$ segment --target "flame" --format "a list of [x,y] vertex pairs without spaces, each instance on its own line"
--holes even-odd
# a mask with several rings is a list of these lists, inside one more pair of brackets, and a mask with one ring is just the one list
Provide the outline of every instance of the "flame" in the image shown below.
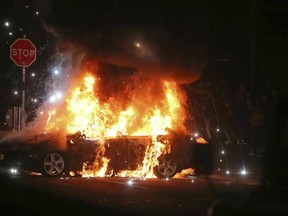
[[163,143],[156,141],[156,137],[152,137],[152,142],[150,146],[146,149],[145,156],[141,166],[137,166],[139,167],[135,170],[125,170],[119,173],[118,172],[118,176],[123,177],[129,176],[130,177],[136,177],[153,178],[155,177],[153,172],[153,168],[157,165],[158,165],[158,157],[163,153],[165,146]]
[[105,148],[103,144],[101,144],[96,150],[96,157],[94,162],[90,166],[88,162],[83,163],[82,174],[83,177],[105,177],[110,175],[111,177],[112,173],[111,171],[109,175],[107,172],[108,164],[110,160],[109,158],[104,157],[105,152]]
[[52,116],[56,114],[56,109],[50,109],[52,110],[48,110],[48,116],[46,126],[46,130],[49,130],[49,128],[53,128],[55,126],[51,121]]
[[[123,99],[122,101],[112,96],[101,101],[101,91],[99,83],[101,79],[92,73],[86,72],[78,84],[68,92],[65,102],[65,105],[56,110],[54,109],[49,114],[49,120],[46,127],[47,132],[60,128],[68,134],[72,134],[79,131],[88,137],[95,138],[104,138],[124,136],[151,136],[151,145],[146,149],[144,159],[135,171],[127,170],[118,173],[119,176],[147,177],[154,177],[153,171],[153,167],[159,163],[157,159],[165,150],[165,145],[155,139],[159,135],[163,135],[167,134],[166,128],[170,128],[184,130],[183,121],[185,116],[185,112],[182,104],[185,99],[184,95],[173,81],[156,81],[158,82],[144,81],[139,84],[137,88],[128,93],[132,96],[129,101]],[[110,159],[105,157],[105,148],[102,143],[99,148],[95,150],[96,154],[95,160],[93,164],[83,163],[82,176],[96,176],[100,177],[104,176],[111,175],[111,171],[107,170]]]
[[191,175],[189,176],[194,175],[195,175],[195,170],[191,168],[186,168],[188,169],[182,169],[181,172],[176,174],[175,176],[176,178],[180,178],[185,177]]

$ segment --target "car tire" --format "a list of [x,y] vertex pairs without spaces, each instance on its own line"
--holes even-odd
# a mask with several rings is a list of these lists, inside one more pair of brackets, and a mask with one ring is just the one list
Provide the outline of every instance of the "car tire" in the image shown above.
[[65,169],[65,160],[63,154],[62,154],[58,152],[50,152],[43,157],[42,164],[42,174],[46,176],[53,177],[61,176]]
[[158,178],[163,179],[169,179],[173,177],[174,177],[177,172],[177,163],[176,163],[172,160],[170,155],[163,155],[157,160],[159,161],[159,165],[156,165],[153,170],[154,170],[154,173]]

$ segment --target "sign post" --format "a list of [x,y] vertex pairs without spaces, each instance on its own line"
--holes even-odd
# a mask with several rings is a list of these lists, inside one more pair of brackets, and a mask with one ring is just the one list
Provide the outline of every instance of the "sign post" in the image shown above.
[[23,129],[25,124],[23,116],[25,111],[25,91],[26,86],[25,83],[26,69],[23,65],[22,70],[22,97],[21,108],[21,112],[19,114],[20,118],[19,116],[19,127],[21,131],[22,127]]
[[19,118],[19,127],[23,128],[25,124],[23,116],[25,112],[25,81],[26,67],[29,67],[36,59],[36,48],[32,42],[28,39],[27,40],[25,35],[24,34],[24,38],[18,38],[10,47],[10,57],[17,66],[22,67],[22,95],[21,110],[21,114]]

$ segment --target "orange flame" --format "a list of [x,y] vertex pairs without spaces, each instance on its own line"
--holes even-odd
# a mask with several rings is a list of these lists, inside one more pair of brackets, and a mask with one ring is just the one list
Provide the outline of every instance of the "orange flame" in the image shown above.
[[[93,76],[91,73],[86,73],[84,77],[79,84],[70,91],[66,98],[66,105],[50,113],[49,121],[46,130],[55,130],[56,125],[61,125],[67,134],[72,134],[80,131],[88,137],[95,138],[104,138],[131,135],[134,136],[150,136],[152,141],[150,146],[146,150],[144,159],[141,165],[136,170],[132,171],[126,170],[117,174],[121,176],[154,177],[153,169],[158,163],[157,159],[164,150],[164,144],[156,140],[157,135],[162,135],[167,134],[166,129],[170,128],[178,130],[184,130],[183,120],[185,117],[185,113],[183,105],[185,100],[184,95],[173,81],[159,81],[155,82],[145,81],[138,85],[138,89],[131,90],[131,101],[126,101],[116,100],[113,96],[103,101],[100,100],[101,91],[98,84],[101,78]],[[91,165],[84,163],[82,173],[85,176],[107,176],[107,170],[109,159],[104,157],[105,147],[101,144],[101,148],[97,149],[94,163]]]
[[109,175],[110,177],[112,174],[112,172],[109,173],[111,174],[107,174],[108,162],[110,161],[108,158],[104,157],[105,152],[105,148],[104,145],[100,145],[96,150],[96,156],[95,161],[91,164],[93,165],[89,165],[88,162],[83,163],[82,176],[85,177],[105,177]]

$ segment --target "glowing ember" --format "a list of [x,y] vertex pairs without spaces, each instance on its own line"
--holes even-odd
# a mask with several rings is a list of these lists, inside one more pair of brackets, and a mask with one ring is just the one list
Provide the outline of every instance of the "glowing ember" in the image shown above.
[[[101,79],[94,74],[87,72],[83,77],[68,93],[66,97],[65,105],[50,111],[46,128],[47,132],[51,131],[60,130],[68,134],[73,134],[79,131],[83,134],[90,138],[96,138],[103,139],[103,144],[106,138],[126,136],[147,136],[151,137],[151,144],[147,147],[142,164],[138,166],[136,170],[125,170],[116,174],[120,176],[141,177],[154,177],[153,169],[158,163],[157,159],[165,150],[165,145],[156,139],[157,136],[167,134],[166,128],[172,128],[178,130],[184,130],[183,121],[185,114],[183,106],[185,99],[184,95],[173,81],[149,81],[145,80],[135,84],[136,88],[129,88],[125,93],[122,100],[111,95],[103,99],[100,85]],[[96,176],[100,177],[112,175],[112,171],[108,169],[110,158],[104,157],[105,151],[105,147],[102,143],[96,150],[96,157],[93,164],[83,163],[82,175],[87,177]]]
[[195,170],[191,168],[186,168],[188,169],[182,169],[181,172],[176,174],[175,177],[178,178],[176,177],[180,178],[185,177],[190,175],[194,175],[195,174]]

